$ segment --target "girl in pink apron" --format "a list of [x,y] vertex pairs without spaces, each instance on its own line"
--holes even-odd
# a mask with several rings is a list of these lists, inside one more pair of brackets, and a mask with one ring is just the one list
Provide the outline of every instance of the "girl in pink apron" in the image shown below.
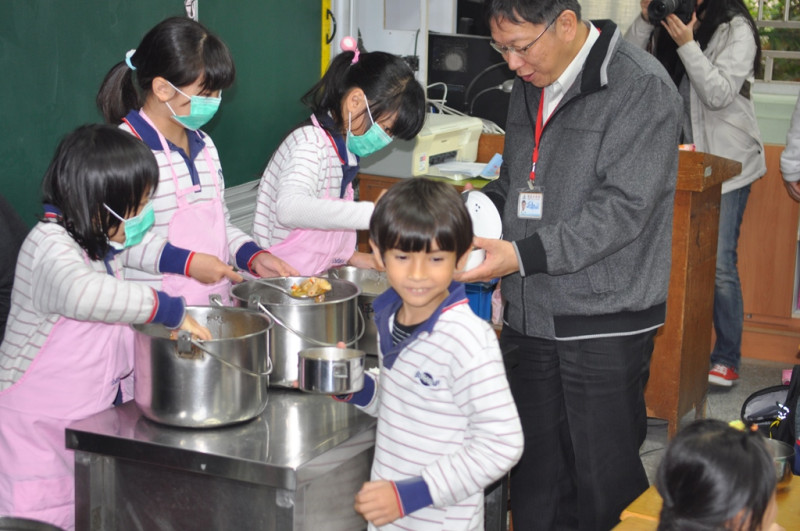
[[[147,146],[113,126],[91,125],[79,128],[62,141],[43,180],[44,219],[35,226],[24,241],[18,259],[7,328],[0,350],[0,514],[45,521],[66,529],[74,529],[74,464],[72,452],[65,449],[65,428],[70,422],[90,416],[132,397],[133,332],[128,324],[153,322],[188,330],[201,339],[210,339],[210,332],[185,314],[184,301],[143,285],[121,280],[118,253],[139,243],[153,222],[149,198],[158,185],[158,167]],[[173,248],[164,252],[182,254],[184,250]]]
[[[167,241],[178,246],[209,254],[258,276],[290,276],[298,273],[279,258],[264,251],[248,236],[232,224],[223,199],[224,182],[217,151],[212,139],[198,130],[213,117],[221,102],[221,92],[233,84],[235,71],[232,58],[226,45],[199,23],[184,16],[165,19],[149,31],[135,50],[130,50],[123,60],[110,70],[98,93],[97,103],[106,120],[140,138],[154,153],[159,166],[159,188],[153,199],[155,218],[152,237],[136,248],[125,252],[123,259],[125,265],[132,266],[157,260]],[[231,282],[242,279],[233,272],[218,282],[207,285],[181,274],[153,274],[126,270],[126,279],[144,282],[169,294],[183,296],[189,305],[209,305],[209,295],[216,294],[228,301]]]
[[356,230],[367,229],[374,206],[372,202],[354,200],[353,182],[358,171],[359,157],[368,155],[386,146],[395,137],[413,139],[424,124],[425,94],[406,63],[399,57],[382,52],[360,53],[350,37],[342,41],[346,51],[335,57],[322,79],[301,99],[313,111],[310,118],[288,134],[272,157],[261,179],[253,229],[256,242],[297,269],[303,275],[316,275],[330,268],[346,264],[372,268],[377,267],[370,254],[356,252]]

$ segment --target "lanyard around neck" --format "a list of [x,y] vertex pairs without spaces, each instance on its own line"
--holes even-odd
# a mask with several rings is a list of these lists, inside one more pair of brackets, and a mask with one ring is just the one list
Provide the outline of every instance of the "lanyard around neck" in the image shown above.
[[539,156],[539,146],[545,121],[543,119],[544,101],[545,93],[543,88],[541,93],[535,125],[534,132],[534,146],[532,156],[532,163],[529,178],[529,184],[533,186],[535,179],[535,174],[536,166]]

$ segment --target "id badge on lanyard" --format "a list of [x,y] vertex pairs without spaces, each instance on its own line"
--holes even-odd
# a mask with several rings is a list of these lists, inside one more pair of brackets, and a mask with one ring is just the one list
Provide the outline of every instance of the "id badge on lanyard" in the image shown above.
[[529,175],[528,186],[518,189],[519,194],[517,204],[517,215],[519,219],[538,220],[542,219],[544,192],[543,187],[535,185],[536,177],[536,166],[539,155],[539,146],[543,128],[543,113],[544,93],[543,91],[540,99],[535,127],[534,143],[534,147],[532,155],[531,170]]
[[543,187],[531,185],[529,188],[520,188],[519,193],[517,211],[518,218],[523,219],[527,219],[538,220],[542,219],[543,205],[543,200],[544,194]]

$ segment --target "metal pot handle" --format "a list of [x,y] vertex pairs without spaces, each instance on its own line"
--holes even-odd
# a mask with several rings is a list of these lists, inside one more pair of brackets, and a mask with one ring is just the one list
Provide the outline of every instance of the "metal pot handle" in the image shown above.
[[[255,306],[283,328],[297,336],[301,339],[318,346],[329,347],[333,347],[338,346],[334,343],[327,343],[308,336],[292,328],[280,320],[261,303],[259,295],[255,294],[250,296],[248,301],[250,306]],[[366,321],[360,307],[356,306],[357,308],[361,327],[355,338],[349,341],[345,342],[346,346],[353,346],[362,338],[366,330]]]
[[232,363],[222,358],[213,352],[207,349],[197,340],[191,338],[191,333],[187,331],[183,330],[178,333],[177,343],[178,351],[184,353],[191,352],[191,345],[204,352],[224,365],[237,370],[245,374],[260,378],[271,374],[273,370],[273,364],[270,356],[267,356],[268,363],[268,367],[267,371],[262,373],[251,371],[245,368]]

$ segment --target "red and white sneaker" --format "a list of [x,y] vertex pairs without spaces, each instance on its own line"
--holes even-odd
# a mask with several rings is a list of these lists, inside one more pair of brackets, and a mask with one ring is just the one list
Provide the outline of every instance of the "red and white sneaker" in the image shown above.
[[709,372],[708,379],[709,383],[718,386],[731,387],[734,381],[738,379],[739,376],[735,369],[721,364],[714,364]]

